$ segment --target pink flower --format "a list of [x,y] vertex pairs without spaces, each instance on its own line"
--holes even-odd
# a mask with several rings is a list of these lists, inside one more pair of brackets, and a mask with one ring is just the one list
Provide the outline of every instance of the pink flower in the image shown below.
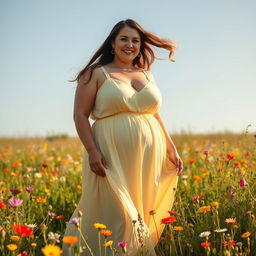
[[196,196],[191,198],[193,201],[197,201],[198,203],[200,196]]
[[209,150],[205,150],[203,151],[204,155],[208,155],[209,154]]
[[23,200],[19,198],[11,198],[8,200],[8,204],[13,207],[18,207],[22,204]]
[[34,188],[32,187],[27,187],[25,188],[27,192],[28,191],[29,192],[34,190]]
[[171,215],[176,215],[178,213],[176,211],[170,210],[167,212]]
[[242,177],[239,182],[240,187],[245,187],[247,184],[246,179],[245,181],[244,177]]
[[119,242],[118,245],[120,247],[124,248],[128,243],[125,241],[121,241],[123,242]]
[[23,251],[21,254],[21,256],[29,256],[29,255],[27,251]]

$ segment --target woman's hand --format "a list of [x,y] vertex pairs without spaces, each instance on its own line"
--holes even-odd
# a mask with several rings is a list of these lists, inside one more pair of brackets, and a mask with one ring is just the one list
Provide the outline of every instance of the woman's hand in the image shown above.
[[103,155],[102,154],[99,150],[95,149],[96,150],[91,151],[88,153],[89,157],[89,163],[91,171],[95,173],[95,174],[100,176],[105,177],[105,168],[108,168],[107,163]]
[[170,161],[176,166],[177,170],[178,173],[176,174],[180,175],[183,170],[183,163],[177,151],[173,150],[169,151],[167,151],[169,158]]

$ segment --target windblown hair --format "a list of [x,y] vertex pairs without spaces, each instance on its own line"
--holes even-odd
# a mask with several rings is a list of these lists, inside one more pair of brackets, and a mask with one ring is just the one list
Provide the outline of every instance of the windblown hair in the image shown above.
[[137,30],[140,36],[141,42],[140,52],[140,56],[137,56],[133,61],[133,66],[145,69],[145,70],[149,70],[151,65],[154,61],[156,57],[152,48],[151,45],[153,45],[159,48],[163,48],[169,51],[169,61],[176,62],[172,57],[174,52],[177,47],[172,40],[168,39],[161,38],[152,33],[149,32],[143,29],[138,23],[131,19],[127,19],[119,22],[115,25],[106,39],[101,46],[96,52],[85,67],[78,73],[75,79],[70,81],[71,82],[79,81],[80,77],[90,68],[90,75],[88,80],[85,84],[91,80],[92,74],[94,69],[99,66],[105,65],[113,61],[114,56],[111,52],[112,48],[111,42],[114,41],[120,30],[125,27],[130,27]]

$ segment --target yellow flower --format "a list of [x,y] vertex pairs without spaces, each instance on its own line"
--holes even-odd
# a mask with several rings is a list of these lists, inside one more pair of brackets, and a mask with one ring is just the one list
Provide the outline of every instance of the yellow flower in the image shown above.
[[198,211],[201,213],[206,213],[210,211],[211,210],[211,206],[204,206],[200,207]]
[[46,188],[44,189],[45,193],[49,194],[48,193],[50,192],[50,190]]
[[216,201],[215,201],[211,203],[211,206],[214,207],[218,207],[219,203]]
[[99,223],[95,223],[94,226],[96,229],[106,229],[106,225]]
[[19,247],[15,244],[8,244],[7,247],[10,251],[14,251]]
[[241,237],[243,238],[247,238],[252,234],[250,232],[246,232],[244,233],[243,233]]
[[178,231],[182,231],[183,229],[183,227],[181,226],[175,226],[174,225],[173,230]]
[[21,237],[14,235],[10,237],[11,240],[15,242],[17,242],[21,239],[19,238]]
[[59,247],[55,245],[49,244],[47,245],[43,248],[40,250],[43,252],[44,256],[60,256],[62,253],[63,252],[60,247]]
[[37,245],[37,244],[33,242],[34,243],[31,243],[32,248],[33,247],[36,247]]
[[106,247],[110,247],[113,243],[113,241],[111,240],[107,242],[103,245]]

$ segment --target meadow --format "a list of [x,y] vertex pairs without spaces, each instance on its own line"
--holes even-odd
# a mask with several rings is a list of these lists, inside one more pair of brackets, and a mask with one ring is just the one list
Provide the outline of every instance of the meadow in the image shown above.
[[[161,222],[166,228],[161,235],[156,250],[158,256],[197,255],[234,255],[239,256],[256,255],[256,222],[255,217],[256,185],[255,181],[256,169],[256,135],[246,132],[242,134],[223,133],[203,135],[181,134],[171,136],[184,163],[184,171],[180,177],[174,205]],[[87,255],[99,255],[99,252],[90,252],[88,248],[80,248],[80,241],[75,237],[63,237],[66,225],[70,218],[81,195],[82,189],[81,185],[83,148],[78,138],[0,138],[0,254],[4,256],[13,255],[25,256],[37,255],[56,256],[61,255],[61,246],[63,242],[70,246],[70,255],[80,255],[79,251],[83,250],[87,251]],[[114,255],[117,247],[122,247],[123,255],[127,254],[125,241],[111,241],[111,232],[104,227],[104,223],[99,224],[94,227],[101,237],[102,256],[109,250]],[[80,221],[86,213],[81,213],[80,219],[72,220],[79,230]],[[153,208],[151,214],[153,219],[156,213]],[[141,247],[141,255],[147,255]]]

